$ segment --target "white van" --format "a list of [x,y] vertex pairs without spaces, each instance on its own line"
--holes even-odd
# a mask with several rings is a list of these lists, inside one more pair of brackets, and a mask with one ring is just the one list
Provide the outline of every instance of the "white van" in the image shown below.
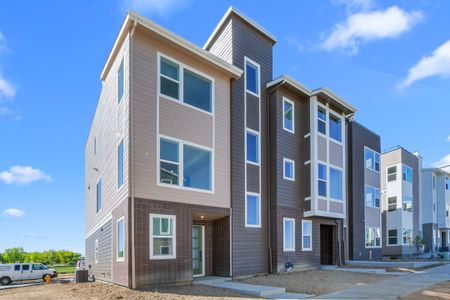
[[14,281],[30,280],[37,279],[41,279],[45,280],[46,275],[49,275],[53,278],[57,277],[57,272],[53,269],[48,269],[45,265],[36,263],[16,263],[14,264],[0,264],[0,283],[3,285],[7,285]]

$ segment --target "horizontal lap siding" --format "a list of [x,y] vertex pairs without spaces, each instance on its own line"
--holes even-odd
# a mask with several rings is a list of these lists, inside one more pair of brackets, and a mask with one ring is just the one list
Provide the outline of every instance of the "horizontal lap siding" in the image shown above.
[[[107,222],[91,235],[86,239],[86,262],[87,266],[91,266],[92,273],[98,280],[112,281],[112,222],[111,220]],[[98,240],[98,248],[97,263],[95,263],[95,240]]]

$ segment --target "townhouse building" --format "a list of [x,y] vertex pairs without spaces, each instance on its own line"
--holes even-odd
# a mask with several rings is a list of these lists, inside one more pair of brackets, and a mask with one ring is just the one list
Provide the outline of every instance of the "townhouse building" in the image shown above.
[[418,153],[412,153],[399,146],[397,146],[383,152],[381,156],[381,176],[383,228],[382,235],[382,255],[402,255],[415,253],[414,239],[417,235],[422,236],[421,219],[421,209],[420,202],[421,188],[422,160]]

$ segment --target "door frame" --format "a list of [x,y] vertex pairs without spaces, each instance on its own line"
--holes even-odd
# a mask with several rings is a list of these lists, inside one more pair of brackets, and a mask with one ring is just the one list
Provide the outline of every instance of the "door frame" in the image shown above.
[[[202,245],[201,249],[202,255],[202,273],[200,274],[193,274],[193,277],[201,277],[205,276],[205,262],[206,258],[205,247],[205,225],[201,224],[193,224],[193,226],[196,226],[201,227],[202,241]],[[191,250],[192,252],[192,248],[191,246]]]

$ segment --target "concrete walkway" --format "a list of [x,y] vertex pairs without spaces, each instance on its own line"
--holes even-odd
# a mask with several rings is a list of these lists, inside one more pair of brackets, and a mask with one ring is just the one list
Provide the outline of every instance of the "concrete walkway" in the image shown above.
[[415,273],[396,277],[385,280],[373,282],[366,285],[315,297],[315,299],[396,299],[436,284],[450,280],[450,264],[425,270],[420,273]]

